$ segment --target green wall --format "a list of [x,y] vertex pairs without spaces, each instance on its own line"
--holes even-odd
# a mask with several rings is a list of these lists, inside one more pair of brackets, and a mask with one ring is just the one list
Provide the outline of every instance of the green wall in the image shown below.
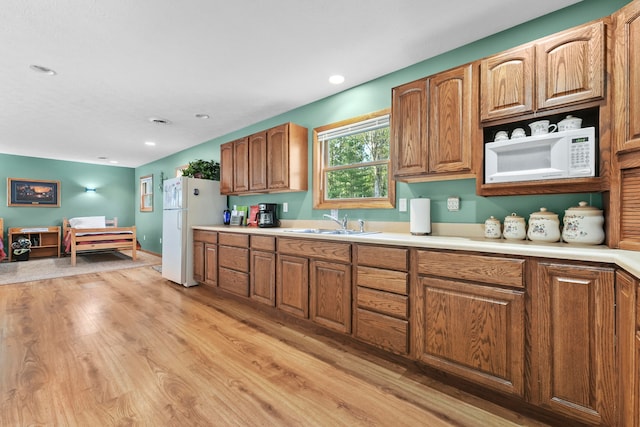
[[[198,158],[220,160],[219,149],[220,144],[290,121],[309,128],[309,152],[312,153],[312,128],[390,107],[391,101],[391,89],[398,85],[454,67],[610,14],[629,2],[629,0],[585,0],[577,4],[403,69],[356,87],[209,141],[198,146],[135,169],[137,177],[153,173],[156,180],[160,172],[173,176],[176,167]],[[600,193],[496,197],[480,197],[475,194],[475,179],[411,184],[397,183],[396,197],[409,199],[420,196],[432,198],[432,222],[481,223],[491,215],[502,219],[511,212],[515,212],[526,218],[543,206],[562,215],[564,210],[584,200],[597,207],[602,207],[602,197]],[[251,205],[261,202],[279,203],[289,202],[289,213],[279,213],[284,219],[321,219],[326,210],[312,210],[312,192],[304,192],[230,197],[230,204]],[[361,218],[374,221],[409,221],[409,212],[400,212],[396,209],[341,210],[341,215],[346,213],[352,219]],[[151,213],[136,212],[136,224],[152,236],[149,250],[160,251],[161,211],[157,210]],[[452,195],[460,196],[462,208],[457,212],[448,212],[446,208],[446,198]],[[211,212],[212,222],[219,222],[222,212]],[[311,187],[312,155],[309,155],[309,187]],[[158,207],[161,200],[158,193],[154,202]]]
[[[0,154],[0,178],[3,183],[0,187],[0,198],[4,203],[0,203],[0,217],[4,217],[5,233],[6,228],[28,226],[28,227],[61,225],[64,217],[104,215],[109,218],[117,217],[119,225],[130,226],[135,224],[133,188],[135,169],[127,168],[20,156]],[[6,202],[7,192],[6,177],[31,179],[60,181],[60,207],[8,207]],[[85,187],[94,187],[98,190],[94,193],[85,192]]]

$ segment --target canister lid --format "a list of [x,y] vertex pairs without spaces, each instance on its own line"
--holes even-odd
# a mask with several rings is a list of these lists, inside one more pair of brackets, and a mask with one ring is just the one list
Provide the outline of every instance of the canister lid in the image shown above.
[[531,212],[530,217],[534,217],[535,216],[548,219],[556,218],[558,217],[556,213],[548,211],[546,207],[541,207],[539,212],[532,213]]
[[588,216],[598,216],[602,215],[602,211],[592,206],[589,206],[586,201],[581,201],[578,206],[569,208],[565,211],[565,215],[578,214]]
[[517,221],[524,220],[524,218],[518,215],[515,212],[505,217],[505,221],[509,220],[513,220]]

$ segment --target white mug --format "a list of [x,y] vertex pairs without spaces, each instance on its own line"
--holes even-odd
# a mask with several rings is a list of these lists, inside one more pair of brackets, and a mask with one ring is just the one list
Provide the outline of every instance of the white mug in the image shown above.
[[514,129],[511,135],[511,139],[521,138],[526,136],[525,130],[522,128],[518,128]]
[[529,124],[531,131],[532,135],[537,135],[546,134],[554,131],[558,128],[556,124],[550,124],[550,120],[540,120]]

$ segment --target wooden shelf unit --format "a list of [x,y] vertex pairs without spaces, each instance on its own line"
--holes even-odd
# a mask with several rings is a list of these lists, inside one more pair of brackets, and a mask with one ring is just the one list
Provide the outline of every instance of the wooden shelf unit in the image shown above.
[[55,256],[60,257],[61,237],[60,226],[51,226],[49,227],[21,227],[9,228],[6,246],[9,261],[12,261],[13,255],[13,251],[11,248],[11,244],[23,236],[27,238],[31,241],[31,247],[30,258],[51,257]]

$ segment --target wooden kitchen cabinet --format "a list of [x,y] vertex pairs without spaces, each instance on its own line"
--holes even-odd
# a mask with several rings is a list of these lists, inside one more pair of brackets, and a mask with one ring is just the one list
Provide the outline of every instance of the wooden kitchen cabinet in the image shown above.
[[275,237],[267,236],[251,236],[251,244],[250,287],[250,298],[270,306],[275,306],[276,273]]
[[290,122],[285,124],[221,145],[221,194],[237,194],[294,191],[306,191],[308,187],[308,129]]
[[291,238],[279,238],[277,243],[278,261],[276,288],[276,306],[280,309],[300,317],[309,318],[313,321],[326,327],[345,333],[351,333],[351,245],[348,243]]
[[394,176],[398,179],[405,177],[428,174],[428,144],[427,135],[428,129],[426,121],[427,113],[427,79],[421,79],[392,89],[391,126],[392,163]]
[[262,132],[259,132],[248,137],[249,153],[249,191],[259,191],[267,189],[267,135],[266,130]]
[[392,92],[392,115],[391,126],[392,162],[396,179],[407,182],[428,180],[443,175],[454,177],[471,177],[472,155],[472,147],[476,99],[473,92],[473,66],[468,64],[394,88]]
[[219,232],[218,237],[218,287],[229,292],[245,297],[249,297],[249,235]]
[[617,363],[620,383],[619,392],[619,425],[634,427],[640,426],[637,422],[640,409],[636,392],[640,382],[640,374],[637,356],[636,340],[639,329],[640,313],[637,312],[639,303],[637,293],[640,282],[625,271],[619,270],[616,274],[615,298],[616,302],[616,329],[615,333],[617,338]]
[[602,99],[604,95],[605,67],[605,25],[603,20],[567,30],[489,57],[480,61],[480,114],[481,122],[512,117],[569,105]]
[[640,150],[640,58],[638,54],[640,50],[640,2],[634,1],[614,14],[613,73],[614,122],[616,131],[614,136],[615,140],[615,152],[621,152],[631,150]]
[[217,287],[218,268],[217,261],[217,233],[212,231],[200,230],[194,230],[193,241],[194,252],[193,267],[193,276],[195,281],[206,286]]
[[519,288],[511,289],[502,287],[503,283],[520,285],[524,283],[523,271],[525,260],[455,253],[418,250],[416,254],[418,276],[417,285],[412,293],[413,307],[412,343],[414,356],[417,360],[442,371],[451,373],[484,386],[523,398],[525,390],[525,291]]
[[235,194],[249,191],[249,153],[248,138],[242,138],[228,143],[221,144],[221,194]]
[[531,336],[531,369],[532,381],[531,402],[541,407],[589,424],[606,425],[618,425],[616,405],[617,387],[615,365],[615,298],[613,269],[542,261],[533,261],[532,267],[530,332]]
[[351,333],[351,265],[314,259],[310,261],[310,303],[309,317],[314,322],[342,333]]
[[355,248],[355,271],[353,333],[355,337],[378,347],[398,354],[407,355],[409,351],[409,297],[408,249],[402,248],[357,244]]

